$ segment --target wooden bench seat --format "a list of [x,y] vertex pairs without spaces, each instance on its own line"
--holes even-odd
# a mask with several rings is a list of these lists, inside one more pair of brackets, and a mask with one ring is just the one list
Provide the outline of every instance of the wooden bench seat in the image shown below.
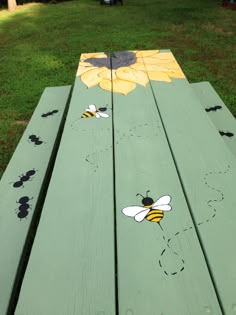
[[219,133],[228,146],[232,153],[236,156],[236,124],[234,116],[233,116],[217,93],[209,82],[201,82],[197,83],[192,83],[191,86],[199,99],[203,107]]
[[25,260],[29,255],[29,242],[32,241],[33,234],[32,230],[37,223],[39,217],[46,188],[49,180],[48,175],[52,171],[53,163],[63,125],[64,116],[66,112],[71,86],[64,86],[60,87],[50,87],[45,89],[27,127],[0,181],[0,267],[0,315],[11,314],[15,296],[19,290],[18,286],[23,275],[25,266]]

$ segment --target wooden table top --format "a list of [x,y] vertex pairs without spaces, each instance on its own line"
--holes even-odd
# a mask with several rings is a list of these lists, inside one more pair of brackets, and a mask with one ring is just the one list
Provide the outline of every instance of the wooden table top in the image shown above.
[[114,315],[165,315],[236,314],[236,260],[235,247],[236,197],[235,190],[236,160],[210,120],[172,53],[168,50],[150,50],[107,53],[87,53],[81,55],[71,101],[60,146],[38,229],[16,309],[15,315]]

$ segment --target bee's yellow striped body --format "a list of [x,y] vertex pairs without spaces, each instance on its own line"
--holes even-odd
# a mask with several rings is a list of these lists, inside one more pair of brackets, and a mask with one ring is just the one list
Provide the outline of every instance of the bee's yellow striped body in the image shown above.
[[94,116],[96,116],[96,112],[91,112],[87,111],[83,113],[81,117],[82,118],[90,118]]
[[150,206],[145,206],[146,208],[150,208],[150,210],[146,216],[145,218],[149,221],[156,223],[159,223],[164,216],[164,212],[161,210],[152,209],[152,205]]

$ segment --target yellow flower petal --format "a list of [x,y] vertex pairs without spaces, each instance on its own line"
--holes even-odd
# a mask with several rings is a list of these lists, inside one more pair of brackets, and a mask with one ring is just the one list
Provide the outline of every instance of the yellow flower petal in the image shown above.
[[161,53],[153,55],[152,57],[155,58],[167,60],[176,61],[174,55],[170,52],[161,52]]
[[112,85],[111,80],[107,79],[102,79],[102,80],[99,84],[99,86],[103,89],[108,91],[112,91]]
[[137,70],[146,71],[146,67],[145,67],[144,63],[140,62],[138,63],[136,63],[130,66],[130,68]]
[[111,81],[112,80],[104,79],[99,83],[99,86],[103,89],[111,92],[113,87],[113,92],[120,93],[126,95],[135,89],[136,85],[135,83],[122,80],[116,79],[115,78],[112,83]]
[[160,57],[160,58],[158,57],[162,54],[157,54],[159,55],[155,55],[150,58],[153,58],[155,61],[155,65],[158,61],[159,64],[159,62],[163,63],[167,63],[175,61],[176,60],[174,60],[171,58],[164,58]]
[[149,73],[148,71],[148,76],[150,80],[158,81],[171,82],[171,80],[168,74],[162,72],[150,71]]
[[176,63],[172,60],[164,60],[156,58],[151,57],[148,57],[144,58],[137,58],[137,63],[141,63],[157,65],[161,67],[168,67],[168,68],[172,66],[173,64],[173,66],[178,63]]
[[87,86],[89,88],[96,85],[102,81],[102,78],[98,76],[100,72],[101,72],[108,69],[109,68],[103,67],[97,68],[96,66],[96,68],[89,70],[81,75],[81,79]]
[[107,55],[105,53],[101,52],[99,53],[85,53],[81,54],[80,60],[82,61],[90,58],[107,58]]
[[79,76],[88,71],[94,69],[98,67],[87,67],[79,65],[76,75],[77,76]]
[[136,54],[136,57],[148,57],[156,54],[159,53],[159,50],[146,50],[142,51],[138,51]]
[[117,68],[116,74],[117,78],[123,80],[132,82],[137,83],[141,85],[146,86],[148,82],[148,77],[146,73],[142,71],[138,70],[131,69],[130,67],[122,67],[118,69]]
[[113,81],[115,79],[117,79],[116,70],[112,70],[112,77]]
[[[112,76],[112,78],[115,79],[116,77],[116,70],[112,70],[108,69],[99,73],[99,77],[102,77],[100,78],[111,80],[111,74]],[[112,74],[111,73],[112,71]]]
[[92,64],[88,62],[80,61],[79,64],[79,68],[81,66],[92,67],[93,65]]
[[158,66],[164,67],[168,69],[169,70],[179,70],[181,69],[179,65],[177,65],[179,64],[173,61],[170,62],[169,60],[168,64],[166,61],[164,64],[162,60],[160,63],[158,61]]
[[116,80],[113,80],[113,92],[121,93],[122,94],[126,95],[131,92],[131,91],[135,89],[136,85],[135,83],[118,79],[114,79]]
[[[158,66],[160,62],[163,63],[163,61],[161,60],[156,59],[158,58],[149,57],[145,57],[143,58],[137,58],[137,63],[153,64],[155,64],[153,65],[158,64]],[[168,60],[167,62],[169,63],[173,61]]]
[[146,71],[144,72],[151,71],[156,71],[169,72],[172,70],[170,70],[166,67],[161,67],[157,65],[153,64],[146,64],[140,63],[136,63],[130,66],[130,68],[137,70]]

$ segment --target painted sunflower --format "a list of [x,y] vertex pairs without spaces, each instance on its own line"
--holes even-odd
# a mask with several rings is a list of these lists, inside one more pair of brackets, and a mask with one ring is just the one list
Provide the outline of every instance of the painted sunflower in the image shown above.
[[99,85],[102,89],[119,93],[126,95],[135,89],[137,83],[145,87],[150,80],[161,81],[170,83],[173,78],[185,78],[185,76],[173,55],[171,52],[161,52],[158,50],[150,50],[148,51],[130,51],[113,53],[111,60],[109,55],[105,53],[86,53],[81,55],[80,61],[77,73],[76,75],[81,77],[81,79],[88,88]]

